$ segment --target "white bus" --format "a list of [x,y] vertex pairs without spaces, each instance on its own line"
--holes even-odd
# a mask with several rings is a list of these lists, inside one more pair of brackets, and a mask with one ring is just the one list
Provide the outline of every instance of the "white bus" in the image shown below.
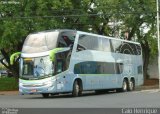
[[53,30],[45,31],[34,33],[28,35],[25,41],[21,52],[16,53],[11,56],[11,62],[13,62],[13,58],[19,54],[20,54],[20,71],[19,86],[19,90],[21,94],[42,94],[43,97],[47,98],[50,94],[68,93],[72,93],[73,96],[78,96],[82,94],[82,91],[94,90],[97,91],[111,89],[115,89],[121,91],[132,91],[135,87],[143,84],[143,69],[142,52],[141,47],[139,43],[119,39],[90,33],[73,30],[59,29],[61,30]]

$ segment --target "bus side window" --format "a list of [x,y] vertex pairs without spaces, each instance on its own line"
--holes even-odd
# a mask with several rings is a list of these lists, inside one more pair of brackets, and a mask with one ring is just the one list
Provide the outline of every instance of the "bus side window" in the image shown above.
[[86,49],[82,46],[78,44],[77,48],[77,52],[80,51],[84,50]]
[[102,38],[102,51],[111,52],[110,40],[105,38]]
[[56,72],[57,74],[62,72],[63,70],[63,62],[64,61],[60,60],[58,61],[57,62],[57,68]]
[[59,36],[58,45],[58,47],[68,47],[73,45],[74,44],[75,36],[75,32],[73,31],[67,31],[65,32],[61,32]]
[[90,35],[81,34],[79,37],[77,48],[77,51],[88,50],[101,50],[101,45],[99,45],[99,41],[98,37]]
[[116,74],[122,74],[123,70],[123,63],[117,63],[115,64]]

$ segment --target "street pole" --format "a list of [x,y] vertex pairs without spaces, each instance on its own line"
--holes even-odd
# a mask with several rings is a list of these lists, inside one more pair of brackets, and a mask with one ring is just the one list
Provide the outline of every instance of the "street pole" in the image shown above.
[[159,31],[159,0],[156,0],[157,4],[157,33],[158,47],[158,68],[159,82],[159,90],[160,88],[160,44]]

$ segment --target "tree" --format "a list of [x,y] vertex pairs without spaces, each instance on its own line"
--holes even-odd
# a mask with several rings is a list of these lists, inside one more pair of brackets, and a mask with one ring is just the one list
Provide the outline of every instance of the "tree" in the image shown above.
[[[135,1],[127,0],[35,0],[37,1],[29,0],[19,0],[16,4],[12,3],[0,4],[0,46],[1,52],[4,58],[1,59],[1,61],[7,68],[13,72],[15,76],[18,76],[18,64],[16,60],[12,66],[10,63],[9,56],[13,53],[17,51],[21,51],[22,45],[26,36],[32,32],[40,31],[50,29],[65,28],[72,29],[76,29],[95,33],[108,36],[114,36],[119,30],[123,31],[117,35],[122,38],[125,38],[123,33],[127,30],[129,34],[128,36],[128,40],[132,40],[136,37],[142,45],[144,58],[144,70],[145,78],[147,75],[147,69],[150,58],[150,54],[152,53],[156,54],[155,48],[153,43],[156,43],[155,32],[156,31],[155,22],[156,15],[155,13],[156,9],[156,5],[153,1],[139,0],[133,0]],[[147,32],[142,30],[145,25],[149,29]],[[6,63],[2,60],[5,59]]]

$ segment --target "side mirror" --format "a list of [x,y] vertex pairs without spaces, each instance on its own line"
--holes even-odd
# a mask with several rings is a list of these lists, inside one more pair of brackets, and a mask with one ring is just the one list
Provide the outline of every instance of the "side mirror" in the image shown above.
[[13,54],[10,56],[10,64],[13,65],[15,58],[19,56],[21,53],[22,52],[17,52]]
[[50,51],[49,55],[50,59],[50,61],[53,61],[54,63],[55,59],[55,54],[59,52],[69,51],[70,49],[70,47],[66,47],[68,48],[56,48]]
[[49,54],[50,60],[51,61],[55,61],[55,54],[59,51],[63,49],[64,48],[56,48],[52,50],[51,50]]

